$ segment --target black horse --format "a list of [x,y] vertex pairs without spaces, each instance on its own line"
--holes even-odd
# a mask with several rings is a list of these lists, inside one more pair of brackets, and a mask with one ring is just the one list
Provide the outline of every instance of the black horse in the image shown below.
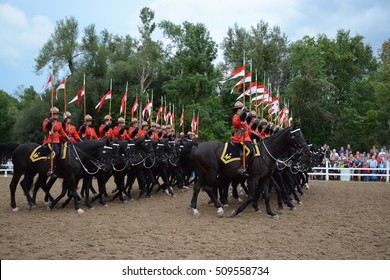
[[103,165],[102,160],[106,159],[106,148],[105,150],[106,141],[85,141],[74,144],[69,143],[60,156],[60,160],[56,163],[58,166],[58,176],[64,178],[62,193],[55,200],[51,197],[45,183],[47,179],[47,174],[50,167],[50,156],[40,160],[35,160],[31,156],[33,152],[39,145],[35,143],[28,143],[19,145],[15,150],[13,154],[14,174],[10,184],[11,202],[11,206],[14,212],[18,210],[15,199],[15,193],[17,185],[22,175],[24,174],[24,178],[21,183],[22,188],[29,204],[30,208],[33,206],[34,202],[31,197],[29,191],[32,185],[35,174],[40,174],[40,180],[41,186],[52,202],[49,207],[52,209],[66,193],[68,191],[73,196],[75,209],[80,213],[83,213],[78,204],[76,188],[77,178],[84,172],[89,172],[87,167],[92,163],[96,169],[100,169]]
[[[237,209],[232,212],[231,216],[235,216],[246,208],[251,202],[257,212],[259,210],[258,201],[261,189],[264,190],[264,198],[266,205],[267,213],[271,216],[276,216],[271,209],[269,201],[269,193],[268,188],[271,176],[276,166],[275,162],[285,151],[288,147],[293,146],[300,149],[307,149],[306,143],[300,130],[293,127],[289,127],[257,143],[261,152],[260,156],[253,157],[248,164],[248,168],[250,176],[248,179],[248,196],[246,201]],[[233,161],[225,165],[220,158],[225,144],[221,142],[207,142],[200,143],[193,153],[193,156],[198,174],[199,179],[195,184],[193,196],[191,202],[191,206],[194,215],[199,215],[197,208],[197,197],[202,186],[218,210],[217,212],[220,217],[224,214],[224,210],[216,197],[217,189],[217,179],[222,180],[226,178],[232,179],[237,178],[237,169],[241,166],[241,161]]]

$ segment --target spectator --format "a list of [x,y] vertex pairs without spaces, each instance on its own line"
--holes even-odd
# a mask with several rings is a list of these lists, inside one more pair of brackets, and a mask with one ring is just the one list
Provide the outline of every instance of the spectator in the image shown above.
[[[378,163],[374,155],[372,155],[371,160],[368,161],[369,168],[376,168],[378,167]],[[377,181],[377,176],[372,176],[374,175],[370,176],[370,180],[373,181]],[[376,174],[377,173],[376,170],[370,170],[371,175],[372,174]]]
[[338,153],[339,156],[342,157],[346,155],[345,152],[344,147],[341,147]]
[[346,155],[348,158],[351,153],[352,155],[352,151],[353,152],[351,147],[350,144],[347,144],[346,153]]
[[11,160],[12,159],[8,159],[7,164],[6,165],[8,170],[13,170],[13,164]]

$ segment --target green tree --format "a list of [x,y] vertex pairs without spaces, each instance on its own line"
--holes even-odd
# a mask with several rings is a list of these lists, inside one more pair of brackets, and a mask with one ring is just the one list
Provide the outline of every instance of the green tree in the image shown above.
[[76,68],[76,59],[80,54],[78,39],[78,21],[73,17],[69,17],[64,20],[62,19],[56,22],[56,26],[54,32],[49,39],[44,45],[40,51],[38,56],[35,60],[36,64],[35,69],[38,72],[47,66],[52,66],[55,73],[57,73],[59,69],[62,69],[65,65],[72,75]]
[[11,140],[12,138],[12,130],[16,119],[17,103],[18,103],[16,99],[8,94],[4,91],[0,89],[0,115],[2,119],[0,123],[0,142],[6,142]]

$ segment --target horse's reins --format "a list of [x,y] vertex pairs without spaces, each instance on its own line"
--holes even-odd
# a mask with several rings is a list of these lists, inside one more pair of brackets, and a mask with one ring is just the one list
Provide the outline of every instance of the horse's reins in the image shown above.
[[[95,175],[98,171],[102,169],[102,167],[101,166],[105,165],[103,164],[97,164],[99,163],[95,162],[95,158],[92,157],[85,153],[81,150],[78,152],[76,149],[76,147],[72,142],[71,145],[76,155],[76,160],[77,158],[83,168],[85,172],[86,172],[90,175]],[[96,172],[90,172],[85,166],[82,161],[80,155],[79,157],[79,152],[84,155],[88,158],[89,158],[91,163],[97,168]],[[108,148],[112,149],[111,147],[105,146],[104,147],[104,148]]]

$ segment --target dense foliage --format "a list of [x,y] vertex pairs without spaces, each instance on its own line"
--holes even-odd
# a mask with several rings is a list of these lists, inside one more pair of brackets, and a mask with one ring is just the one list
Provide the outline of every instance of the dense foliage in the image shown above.
[[[109,102],[105,103],[100,113],[93,108],[110,88],[110,78],[113,84],[112,115],[119,118],[119,105],[128,81],[127,119],[133,100],[137,97],[142,107],[153,94],[155,113],[164,96],[168,102],[175,105],[177,132],[183,129],[178,127],[181,110],[185,110],[185,131],[190,130],[190,123],[194,112],[200,115],[199,135],[202,140],[227,140],[232,133],[230,109],[237,96],[229,93],[236,80],[220,86],[218,81],[223,79],[226,71],[233,70],[242,65],[245,51],[247,73],[251,69],[259,81],[270,85],[274,93],[279,92],[281,105],[288,103],[295,121],[300,121],[304,135],[313,143],[320,145],[327,143],[334,147],[350,144],[356,149],[367,150],[374,144],[381,146],[390,144],[390,39],[384,43],[376,57],[371,47],[363,42],[363,36],[357,35],[352,37],[348,31],[340,29],[334,39],[321,34],[315,37],[306,36],[295,42],[290,42],[277,26],[273,27],[262,21],[247,29],[237,26],[230,27],[220,46],[223,54],[223,62],[216,63],[218,47],[204,24],[185,22],[179,25],[166,20],[159,23],[154,22],[154,11],[144,7],[140,12],[139,38],[133,35],[119,36],[104,30],[98,33],[92,23],[80,32],[78,22],[74,17],[66,18],[57,22],[54,32],[41,49],[36,61],[35,71],[45,73],[54,72],[57,85],[63,78],[67,78],[67,101],[75,96],[83,84],[84,74],[86,82],[86,111],[99,121],[108,111]],[[36,99],[37,92],[31,87],[19,87],[12,96],[0,89],[0,109],[3,120],[0,126],[0,141],[42,142],[41,123],[48,114],[50,103],[50,93],[45,94],[42,101]],[[73,113],[75,125],[81,124],[84,104],[78,107],[76,102],[66,106]],[[164,41],[154,40],[152,35],[159,29],[164,37]],[[56,106],[64,110],[63,94],[61,90]]]

